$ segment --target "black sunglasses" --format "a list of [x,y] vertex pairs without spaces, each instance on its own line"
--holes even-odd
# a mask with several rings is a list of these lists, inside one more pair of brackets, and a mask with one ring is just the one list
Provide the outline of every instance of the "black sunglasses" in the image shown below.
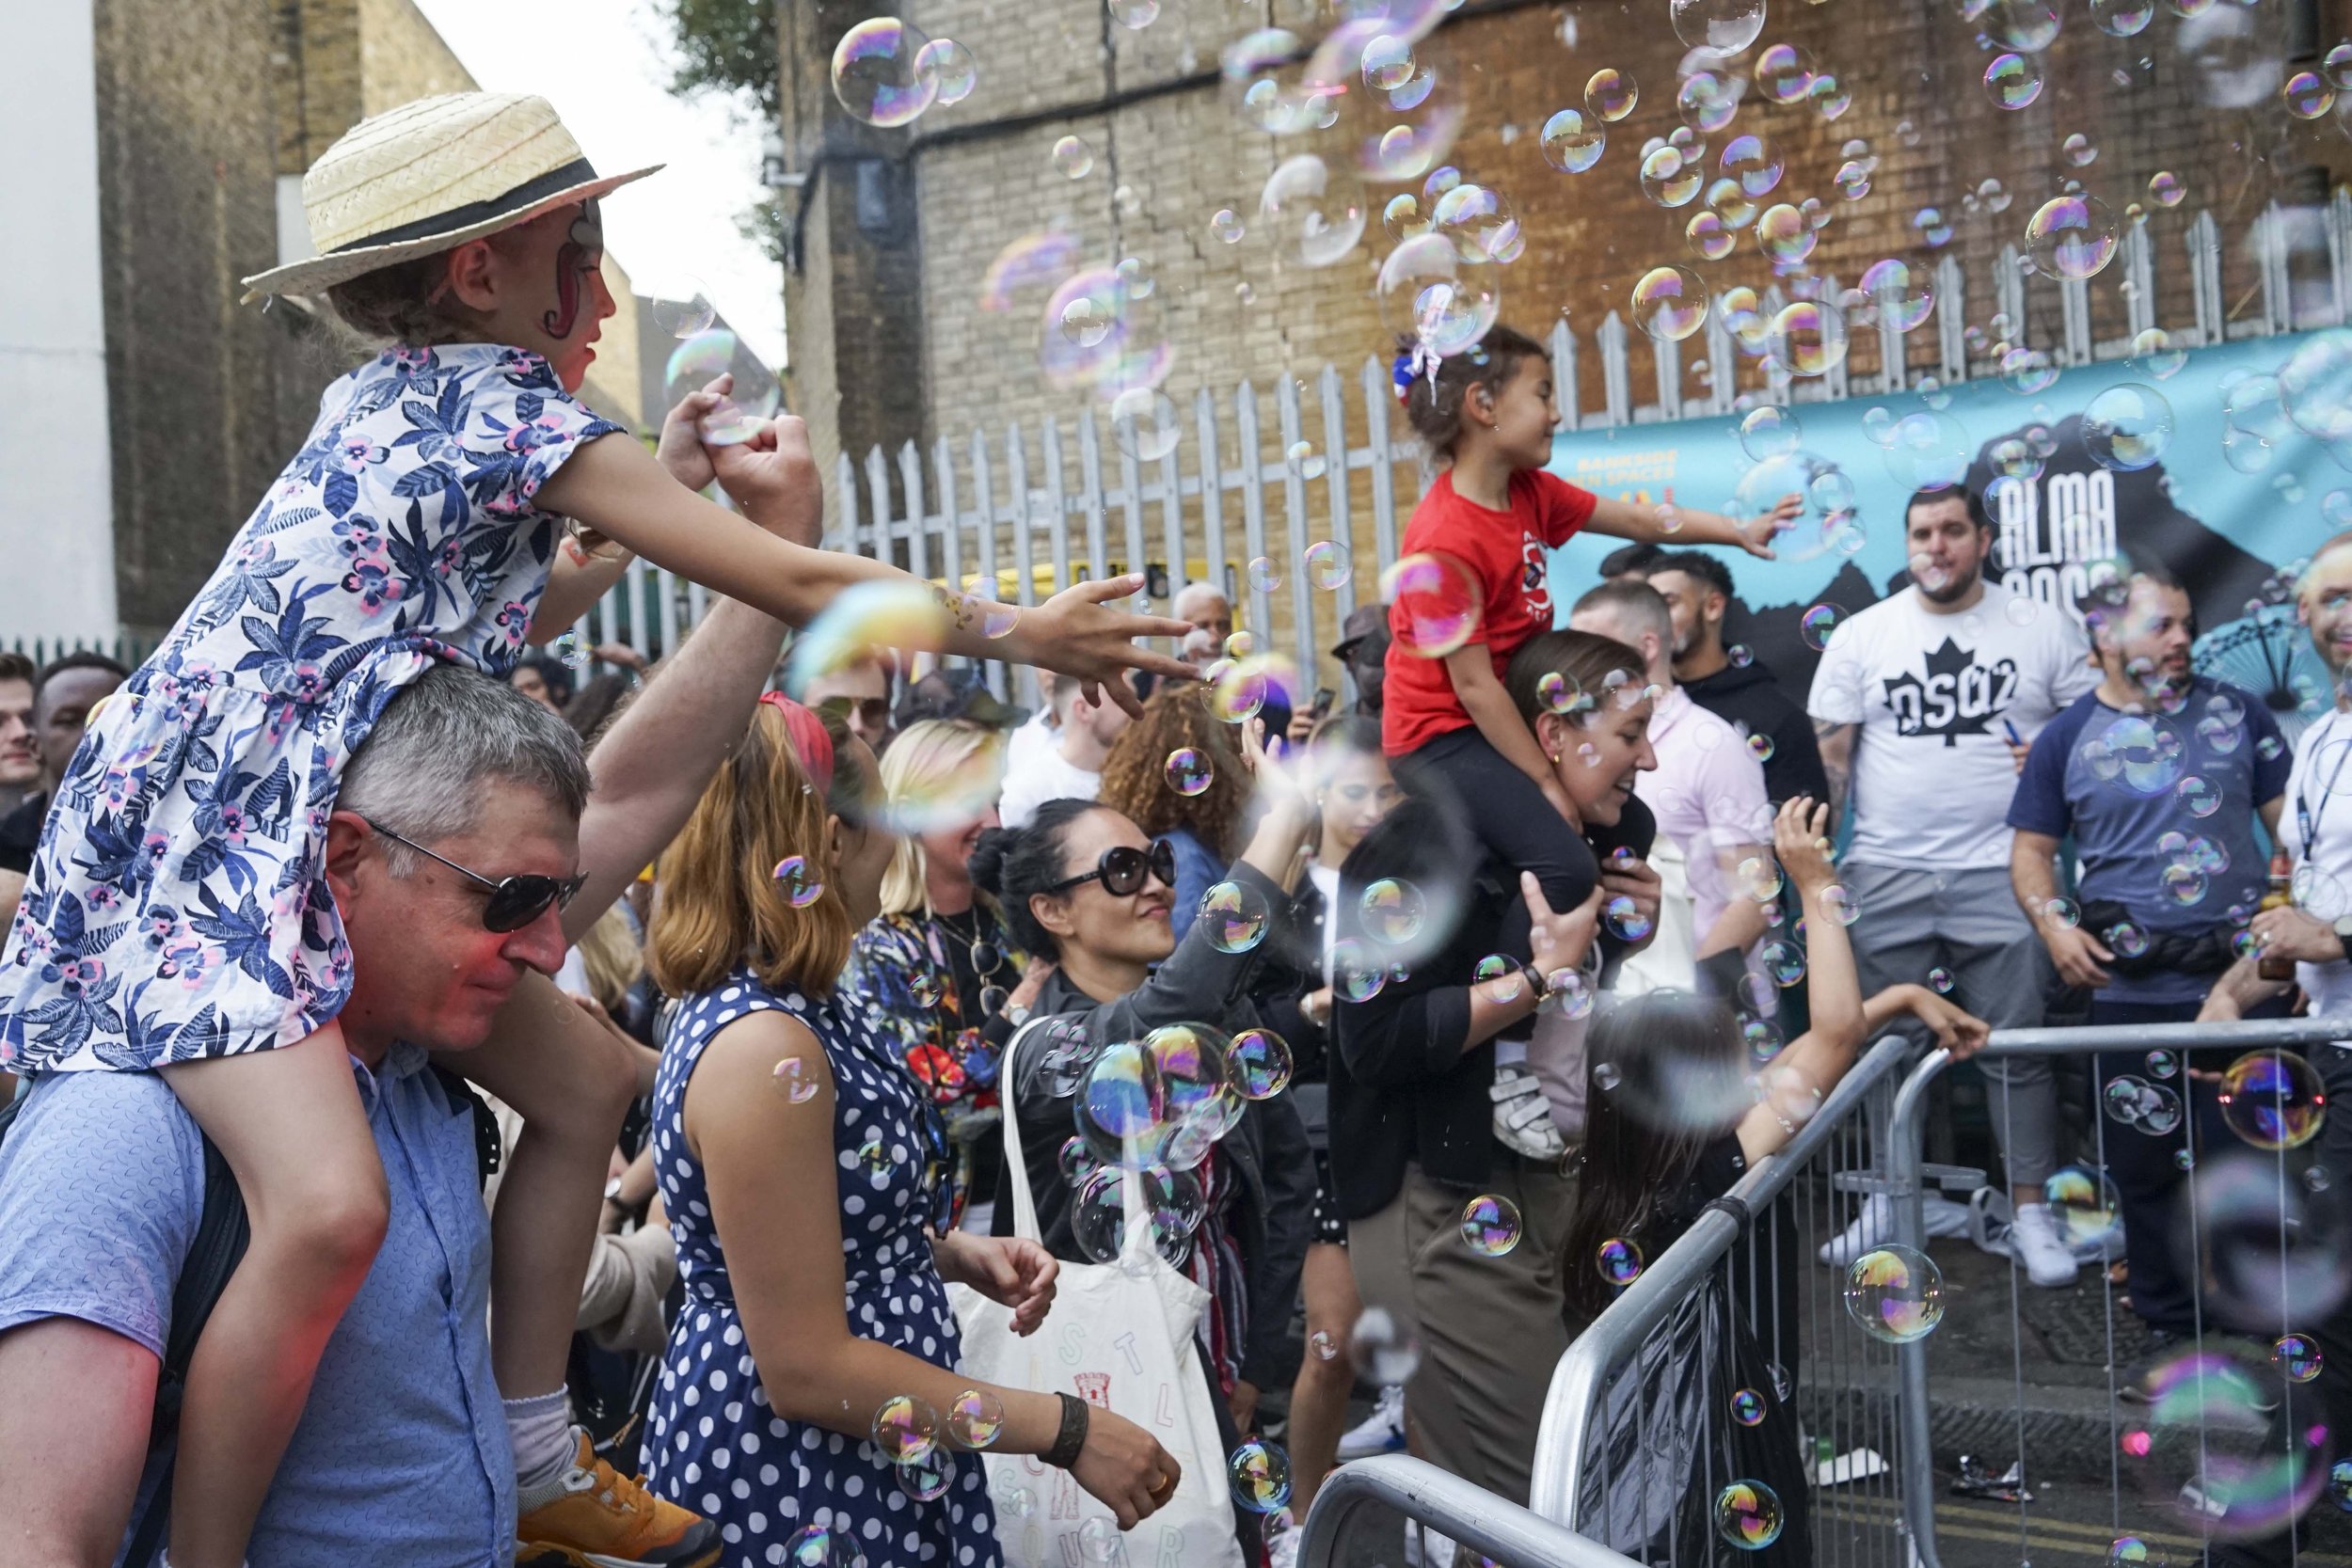
[[550,908],[566,908],[587,879],[585,873],[565,879],[538,875],[518,875],[497,879],[485,877],[362,816],[372,831],[447,866],[490,892],[483,912],[483,926],[492,932],[513,932],[530,925]]
[[1042,891],[1050,895],[1058,895],[1090,880],[1100,879],[1105,892],[1115,896],[1129,896],[1142,888],[1147,871],[1172,890],[1176,884],[1176,863],[1172,845],[1161,840],[1146,850],[1120,845],[1103,851],[1095,869],[1062,880]]

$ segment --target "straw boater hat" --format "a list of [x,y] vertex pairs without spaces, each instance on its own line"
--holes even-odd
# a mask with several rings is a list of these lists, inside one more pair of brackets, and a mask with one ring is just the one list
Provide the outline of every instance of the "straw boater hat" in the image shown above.
[[559,207],[592,198],[659,170],[660,164],[612,176],[598,176],[546,99],[533,95],[475,91],[421,99],[362,120],[332,144],[303,178],[304,210],[316,256],[246,277],[244,303],[270,294],[314,293],[389,264],[441,251],[531,220]]

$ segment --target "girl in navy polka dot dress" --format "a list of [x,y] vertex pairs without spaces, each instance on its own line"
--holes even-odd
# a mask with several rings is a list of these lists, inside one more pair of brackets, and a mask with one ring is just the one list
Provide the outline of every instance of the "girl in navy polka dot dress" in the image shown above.
[[[1057,1263],[1038,1243],[946,1229],[945,1140],[931,1106],[863,1003],[836,987],[856,928],[874,916],[895,841],[871,820],[875,760],[842,722],[771,695],[658,869],[660,899],[649,931],[648,966],[663,990],[682,998],[656,1079],[654,1154],[688,1297],[673,1331],[648,1427],[648,1485],[720,1524],[728,1566],[801,1561],[814,1538],[828,1537],[876,1563],[987,1566],[1000,1561],[979,1446],[1058,1464],[1130,1527],[1172,1497],[1180,1468],[1154,1439],[1122,1417],[1058,1396],[977,1383],[956,1373],[961,1346],[944,1284],[956,1279],[1013,1308],[1016,1332],[1034,1332],[1052,1303]],[[771,868],[797,854],[822,893],[797,910]]]

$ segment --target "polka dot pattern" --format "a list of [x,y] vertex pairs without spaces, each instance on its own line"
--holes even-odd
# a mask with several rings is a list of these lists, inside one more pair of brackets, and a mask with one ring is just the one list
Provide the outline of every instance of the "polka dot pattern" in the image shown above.
[[[802,1527],[818,1523],[850,1534],[870,1562],[993,1568],[1000,1562],[981,1461],[961,1453],[947,1492],[930,1503],[914,1499],[873,1441],[784,1418],[773,1413],[744,1338],[701,1171],[682,1134],[686,1089],[704,1049],[723,1027],[756,1010],[785,1010],[822,1043],[836,1085],[834,1136],[846,1283],[845,1310],[852,1332],[950,1369],[961,1354],[957,1328],[923,1230],[930,1209],[921,1184],[924,1142],[918,1087],[894,1061],[863,1005],[841,996],[822,1003],[791,987],[772,990],[742,971],[717,989],[681,1004],[658,1071],[653,1112],[654,1155],[688,1299],[674,1326],[648,1421],[648,1481],[652,1489],[720,1525],[723,1568],[762,1568],[786,1561],[785,1543]],[[879,1147],[888,1165],[860,1151]]]

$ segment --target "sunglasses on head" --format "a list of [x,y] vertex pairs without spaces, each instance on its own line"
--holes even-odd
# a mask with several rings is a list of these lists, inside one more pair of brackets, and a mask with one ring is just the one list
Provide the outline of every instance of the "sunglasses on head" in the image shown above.
[[1093,870],[1063,879],[1043,891],[1056,895],[1091,880],[1100,879],[1105,892],[1115,896],[1128,896],[1142,889],[1147,873],[1173,890],[1176,880],[1176,866],[1173,847],[1165,841],[1155,843],[1147,850],[1125,846],[1117,846],[1104,851]]
[[551,907],[558,909],[566,908],[587,879],[585,873],[565,879],[538,875],[519,875],[495,879],[477,873],[362,816],[361,819],[377,834],[434,860],[490,892],[482,914],[484,927],[493,932],[509,933],[526,927]]

